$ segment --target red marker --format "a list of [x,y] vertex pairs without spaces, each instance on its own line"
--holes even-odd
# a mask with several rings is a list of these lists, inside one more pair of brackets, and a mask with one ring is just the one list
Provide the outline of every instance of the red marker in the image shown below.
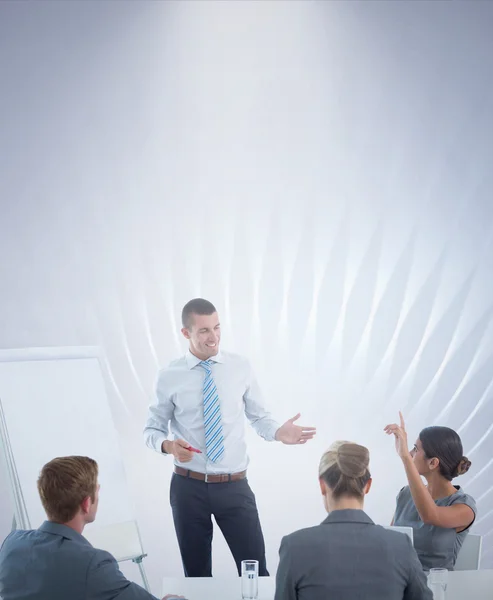
[[203,453],[200,450],[195,448],[191,446],[190,446],[186,449],[192,452],[199,453]]

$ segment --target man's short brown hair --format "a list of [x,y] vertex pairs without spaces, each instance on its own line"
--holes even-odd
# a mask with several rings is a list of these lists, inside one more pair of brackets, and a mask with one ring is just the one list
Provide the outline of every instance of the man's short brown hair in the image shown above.
[[190,329],[193,321],[193,315],[211,315],[217,312],[215,307],[212,303],[207,300],[200,298],[196,298],[191,300],[183,307],[182,314],[182,324],[184,328]]
[[93,459],[81,456],[58,457],[43,466],[37,484],[40,498],[49,520],[59,523],[66,523],[72,520],[77,514],[84,499],[90,497],[95,502],[98,474],[98,465]]

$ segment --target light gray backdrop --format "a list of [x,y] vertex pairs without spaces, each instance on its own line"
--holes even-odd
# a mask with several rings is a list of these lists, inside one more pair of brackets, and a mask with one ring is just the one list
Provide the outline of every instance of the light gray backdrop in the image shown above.
[[[221,312],[224,346],[251,358],[272,410],[281,421],[302,410],[304,423],[318,425],[318,439],[305,447],[289,448],[263,442],[252,434],[250,480],[256,492],[267,543],[269,567],[274,573],[281,535],[324,518],[316,477],[318,457],[335,438],[349,438],[371,447],[374,482],[367,510],[377,521],[390,522],[396,493],[406,480],[392,443],[381,430],[404,410],[412,443],[423,426],[441,422],[459,430],[473,467],[460,483],[477,499],[480,515],[476,530],[484,534],[484,566],[493,567],[492,237],[493,75],[493,4],[486,2],[46,2],[0,2],[0,252],[0,347],[102,345],[109,358],[113,380],[111,408],[122,443],[135,509],[142,530],[151,582],[157,592],[162,576],[181,574],[168,500],[170,461],[144,448],[141,433],[156,370],[185,349],[179,334],[179,313],[184,302],[200,294],[216,303]],[[233,563],[221,537],[214,546],[215,574],[233,573]],[[0,494],[0,535],[9,531],[12,511]],[[44,443],[42,430],[33,445]]]

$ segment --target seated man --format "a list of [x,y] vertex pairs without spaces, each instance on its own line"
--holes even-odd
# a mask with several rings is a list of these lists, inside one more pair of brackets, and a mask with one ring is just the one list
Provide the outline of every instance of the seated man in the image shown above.
[[[94,460],[86,457],[73,456],[54,459],[44,466],[38,480],[38,490],[48,518],[39,529],[27,531],[20,530],[14,531],[7,537],[0,550],[0,599],[9,600],[158,600],[142,587],[126,579],[119,569],[115,558],[106,551],[95,549],[82,535],[85,525],[95,520],[99,498],[98,465]],[[170,600],[173,596],[167,596],[162,600]]]

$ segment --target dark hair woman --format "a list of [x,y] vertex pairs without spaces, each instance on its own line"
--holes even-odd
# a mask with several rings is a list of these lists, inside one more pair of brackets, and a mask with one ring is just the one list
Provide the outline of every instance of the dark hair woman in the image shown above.
[[[472,463],[463,454],[461,439],[455,431],[447,427],[428,427],[422,430],[411,451],[409,451],[404,420],[400,413],[400,425],[392,424],[385,427],[386,433],[395,437],[396,449],[403,462],[409,484],[399,492],[393,524],[397,526],[409,526],[413,528],[414,538],[414,545],[424,569],[443,568],[453,570],[459,550],[475,519],[477,511],[475,501],[458,486],[451,484],[454,478],[467,472]],[[423,484],[422,477],[426,480],[427,485]]]

